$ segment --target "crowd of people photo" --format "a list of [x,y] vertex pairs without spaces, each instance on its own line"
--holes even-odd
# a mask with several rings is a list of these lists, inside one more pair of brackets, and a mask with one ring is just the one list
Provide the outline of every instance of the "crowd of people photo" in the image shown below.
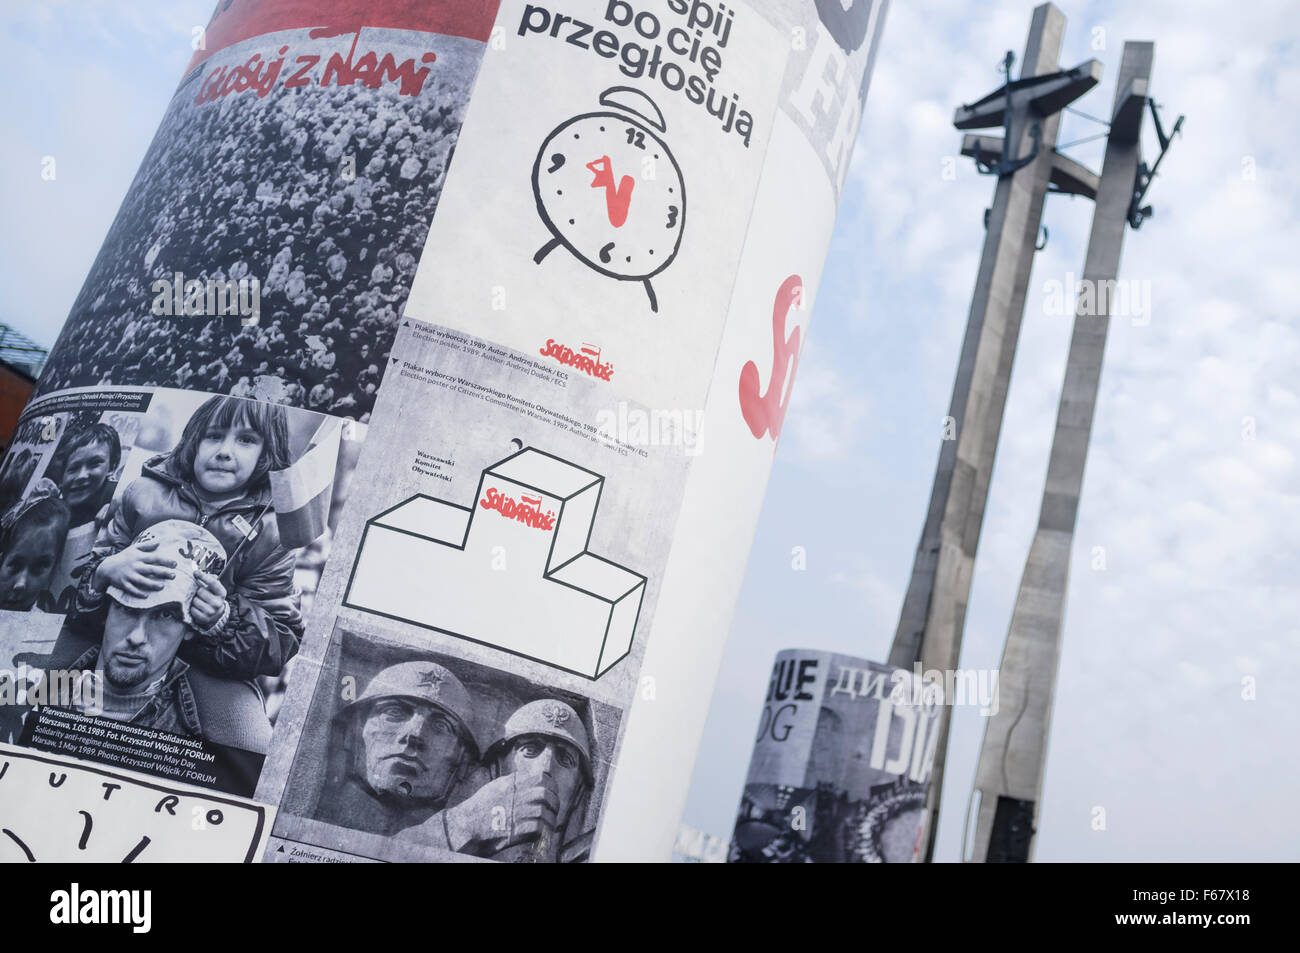
[[[472,77],[441,63],[418,95],[401,95],[397,85],[278,87],[264,98],[248,93],[196,104],[197,79],[177,92],[96,260],[40,380],[39,393],[80,386],[152,384],[262,399],[367,421],[451,158]],[[258,281],[260,300],[257,323],[246,323],[237,315],[155,315],[153,282],[173,281],[178,271],[185,280]],[[175,322],[191,322],[193,331],[178,335]]]

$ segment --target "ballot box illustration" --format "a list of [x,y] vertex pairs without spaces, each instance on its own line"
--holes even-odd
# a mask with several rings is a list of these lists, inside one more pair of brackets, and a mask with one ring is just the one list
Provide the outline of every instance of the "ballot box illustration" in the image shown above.
[[405,621],[538,661],[595,680],[630,652],[647,578],[587,550],[604,482],[602,476],[534,448],[526,448],[484,470],[471,507],[419,494],[368,520],[344,600],[347,607]]

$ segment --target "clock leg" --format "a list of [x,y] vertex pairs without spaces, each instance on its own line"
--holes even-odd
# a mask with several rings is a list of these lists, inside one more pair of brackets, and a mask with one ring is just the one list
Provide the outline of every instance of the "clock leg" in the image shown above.
[[540,264],[545,257],[552,251],[562,243],[559,238],[553,238],[538,250],[534,256],[534,262]]
[[644,279],[643,283],[649,299],[652,312],[657,313],[658,309],[657,304],[657,298],[651,283],[649,279]]

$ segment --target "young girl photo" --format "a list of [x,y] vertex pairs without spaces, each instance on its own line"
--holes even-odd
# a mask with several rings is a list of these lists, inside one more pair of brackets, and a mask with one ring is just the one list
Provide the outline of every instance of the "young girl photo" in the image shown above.
[[190,614],[199,637],[188,640],[180,656],[210,674],[239,679],[279,675],[298,648],[303,626],[294,580],[295,552],[281,544],[272,503],[269,473],[290,466],[288,415],[283,405],[219,396],[208,399],[190,418],[172,451],[149,458],[119,497],[112,517],[99,533],[81,574],[76,606],[79,613],[99,612],[111,585],[139,598],[163,588],[165,580],[174,577],[175,563],[155,553],[155,544],[131,544],[144,529],[168,519],[183,519],[207,528],[222,544],[229,559],[221,574],[197,573],[201,586],[190,604]]

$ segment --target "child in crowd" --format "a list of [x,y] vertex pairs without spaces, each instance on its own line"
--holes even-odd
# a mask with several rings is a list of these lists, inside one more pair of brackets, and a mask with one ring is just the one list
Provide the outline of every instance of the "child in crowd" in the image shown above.
[[53,612],[66,613],[75,607],[76,581],[82,571],[98,533],[109,518],[112,500],[117,488],[116,474],[122,457],[121,440],[117,430],[108,424],[96,422],[88,426],[72,427],[65,433],[44,475],[57,484],[70,512],[69,528],[62,554],[53,574],[49,590],[54,601]]
[[0,519],[0,610],[23,612],[52,610],[52,598],[47,590],[52,575],[62,553],[69,523],[69,509],[60,498],[58,488],[50,481],[42,479],[26,499],[15,504]]
[[45,475],[59,487],[63,499],[70,509],[70,525],[76,527],[92,521],[110,501],[116,489],[116,483],[113,479],[121,459],[121,440],[116,430],[108,424],[97,423],[70,431],[64,435]]
[[128,485],[111,520],[98,535],[78,591],[78,612],[101,612],[109,585],[142,599],[174,577],[175,562],[154,552],[156,544],[131,544],[144,529],[168,519],[184,519],[206,528],[219,540],[231,558],[220,574],[195,573],[200,585],[188,608],[198,636],[186,642],[180,656],[211,674],[242,679],[262,675],[277,676],[298,648],[303,626],[294,579],[295,554],[281,544],[271,501],[269,473],[290,465],[287,417],[284,406],[218,395],[205,402],[188,421],[174,450],[146,461],[140,476]]

